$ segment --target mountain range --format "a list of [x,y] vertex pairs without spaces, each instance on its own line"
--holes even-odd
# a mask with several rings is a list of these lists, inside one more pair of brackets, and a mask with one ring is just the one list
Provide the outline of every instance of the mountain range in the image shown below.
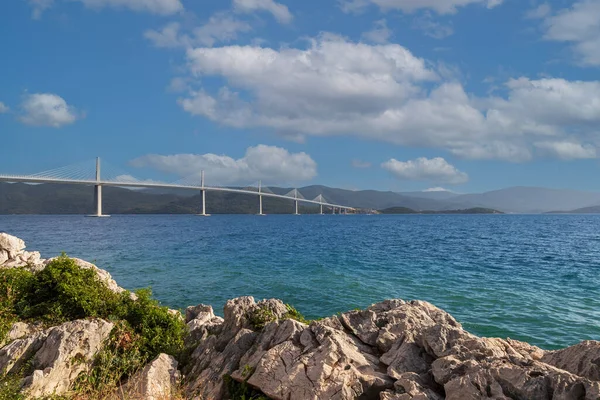
[[[381,210],[396,207],[403,207],[418,211],[443,211],[485,208],[508,213],[587,212],[600,212],[600,193],[580,191],[531,187],[514,187],[477,194],[460,194],[447,191],[399,192],[368,190],[356,191],[314,185],[298,189],[307,200],[322,195],[328,202],[366,209]],[[38,185],[0,183],[0,214],[87,214],[93,211],[93,191],[91,187],[71,185],[42,184]],[[199,194],[192,192],[156,190],[132,190],[114,187],[104,187],[104,209],[106,213],[118,214],[127,213],[198,213],[200,202]],[[209,213],[257,213],[257,200],[255,196],[216,192],[207,192],[207,208]],[[292,203],[283,199],[264,198],[265,212],[271,214],[292,212]],[[275,194],[287,194],[292,188],[270,188]],[[301,207],[302,212],[317,212],[316,207]]]

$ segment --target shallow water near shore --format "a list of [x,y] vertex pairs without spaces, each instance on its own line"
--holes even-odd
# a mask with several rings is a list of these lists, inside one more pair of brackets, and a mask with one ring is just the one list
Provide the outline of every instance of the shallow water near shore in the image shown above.
[[120,286],[131,289],[151,286],[155,295],[163,304],[176,308],[203,303],[212,305],[218,314],[227,299],[247,295],[263,298],[278,298],[293,305],[309,318],[326,316],[356,308],[362,308],[387,298],[427,300],[449,312],[468,330],[478,335],[505,337],[524,340],[547,349],[562,347],[587,339],[600,340],[600,215],[407,215],[403,216],[277,215],[262,217],[246,215],[219,215],[208,218],[182,215],[135,215],[96,219],[79,216],[6,216],[0,216],[0,230],[24,239],[30,251],[39,250],[45,259],[63,252],[93,262],[111,273]]

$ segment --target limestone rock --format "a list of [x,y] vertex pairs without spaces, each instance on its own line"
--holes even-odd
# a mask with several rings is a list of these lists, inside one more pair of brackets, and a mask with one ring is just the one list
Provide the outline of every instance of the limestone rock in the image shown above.
[[132,400],[163,400],[171,398],[180,379],[180,374],[177,368],[178,364],[174,357],[165,354],[161,354],[136,374],[122,387],[121,393],[125,393],[125,398]]
[[79,374],[87,370],[92,360],[113,328],[113,324],[102,320],[77,320],[54,327],[14,341],[0,350],[0,370],[7,372],[17,372],[26,360],[33,372],[24,379],[24,389],[29,397],[39,397],[55,394],[59,395],[67,392]]
[[547,352],[540,360],[545,363],[569,372],[576,375],[587,378],[594,381],[600,381],[600,341],[585,341],[581,343],[561,350]]
[[7,253],[7,258],[15,258],[19,254],[26,248],[24,241],[21,239],[6,233],[0,233],[0,249]]
[[204,322],[213,318],[214,316],[214,312],[212,306],[208,305],[200,304],[196,306],[190,306],[186,308],[185,315],[185,322],[188,323],[194,319],[198,319]]

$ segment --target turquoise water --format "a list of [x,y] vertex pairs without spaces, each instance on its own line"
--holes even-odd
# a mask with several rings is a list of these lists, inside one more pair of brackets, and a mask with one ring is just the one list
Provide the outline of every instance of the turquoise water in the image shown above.
[[189,216],[115,216],[104,219],[86,218],[78,216],[0,216],[0,230],[24,238],[30,250],[39,250],[45,258],[62,252],[91,261],[110,272],[120,285],[129,289],[151,286],[155,294],[164,304],[177,308],[200,303],[211,304],[219,312],[227,299],[244,295],[266,298],[275,297],[292,304],[308,317],[326,316],[390,298],[421,299],[429,301],[451,313],[468,329],[476,334],[521,339],[546,348],[562,347],[586,339],[600,340],[600,216],[584,215],[436,215],[373,216],[215,216],[208,218]]

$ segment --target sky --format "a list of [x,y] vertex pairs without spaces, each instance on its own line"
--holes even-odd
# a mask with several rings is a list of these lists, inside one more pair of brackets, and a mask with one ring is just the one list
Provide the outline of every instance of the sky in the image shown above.
[[0,173],[30,174],[100,158],[104,164],[138,179],[174,181],[206,171],[207,185],[250,185],[261,179],[264,185],[304,186],[318,184],[349,189],[409,191],[443,188],[461,193],[480,192],[512,186],[538,186],[600,191],[600,0],[293,0],[7,0],[0,3]]

